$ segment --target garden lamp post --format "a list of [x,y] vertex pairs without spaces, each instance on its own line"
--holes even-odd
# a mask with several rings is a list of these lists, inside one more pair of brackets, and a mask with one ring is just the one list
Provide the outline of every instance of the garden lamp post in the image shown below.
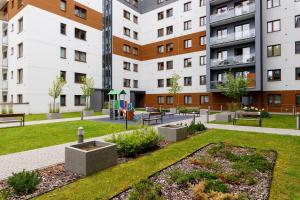
[[78,143],[83,143],[84,141],[84,131],[83,127],[79,127],[78,130]]

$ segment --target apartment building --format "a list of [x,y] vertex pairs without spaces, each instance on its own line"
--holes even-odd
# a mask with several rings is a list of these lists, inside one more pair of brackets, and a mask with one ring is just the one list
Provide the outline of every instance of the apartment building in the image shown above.
[[[190,107],[198,107],[218,109],[225,109],[230,100],[217,90],[216,85],[224,83],[224,74],[230,71],[236,76],[242,76],[249,81],[247,90],[250,92],[240,100],[245,105],[251,105],[277,112],[291,112],[300,109],[300,66],[297,62],[300,51],[300,1],[296,0],[126,0],[54,0],[50,2],[41,0],[1,0],[0,5],[0,36],[2,40],[0,59],[2,59],[0,88],[1,98],[0,102],[14,102],[22,112],[36,113],[46,112],[51,99],[47,94],[55,76],[60,75],[66,79],[67,84],[59,101],[62,111],[74,111],[81,110],[84,104],[81,94],[81,77],[94,77],[96,93],[92,99],[92,104],[96,110],[107,100],[107,92],[111,89],[124,89],[127,94],[126,98],[137,107],[152,106],[172,107],[178,103]],[[179,83],[183,88],[178,99],[168,93],[171,78],[175,73],[180,75]]]

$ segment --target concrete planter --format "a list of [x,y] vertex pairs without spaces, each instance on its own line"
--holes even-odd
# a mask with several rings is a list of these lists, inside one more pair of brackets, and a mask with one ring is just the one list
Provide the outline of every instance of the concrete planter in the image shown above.
[[102,109],[102,113],[105,115],[109,115],[110,114],[110,110],[108,109]]
[[232,119],[232,113],[226,112],[228,113],[222,113],[216,114],[216,122],[230,122]]
[[47,119],[51,120],[56,119],[60,119],[61,117],[61,113],[48,113],[47,115]]
[[188,137],[189,133],[188,135],[187,127],[172,125],[168,125],[164,126],[158,127],[158,132],[168,141],[172,142],[176,142],[184,139]]
[[84,110],[83,113],[84,118],[85,117],[94,116],[94,111],[92,110]]
[[116,144],[109,143],[105,142],[96,141],[84,142],[86,143],[76,144],[65,148],[65,166],[67,170],[86,176],[90,175],[94,173],[113,166],[117,164],[117,148]]
[[175,114],[177,114],[177,108],[170,108],[170,113]]

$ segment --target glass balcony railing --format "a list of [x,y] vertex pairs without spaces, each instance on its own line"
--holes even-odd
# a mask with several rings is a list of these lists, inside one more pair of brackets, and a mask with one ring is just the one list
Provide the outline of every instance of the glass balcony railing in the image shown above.
[[230,66],[246,64],[250,64],[255,63],[255,54],[249,54],[247,55],[237,56],[229,57],[226,59],[212,59],[211,62],[211,67],[221,67]]
[[212,23],[235,17],[240,16],[251,13],[255,12],[255,3],[252,3],[250,4],[238,7],[233,8],[226,11],[227,12],[212,14],[210,17],[210,22]]
[[236,41],[242,40],[246,39],[255,38],[255,29],[251,29],[248,31],[244,31],[236,32],[222,36],[218,36],[212,37],[210,39],[210,44],[213,45],[225,43]]

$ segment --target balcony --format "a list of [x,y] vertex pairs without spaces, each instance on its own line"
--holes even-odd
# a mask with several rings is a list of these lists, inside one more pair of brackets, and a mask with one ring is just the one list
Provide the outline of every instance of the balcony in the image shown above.
[[210,42],[211,48],[218,48],[222,47],[242,44],[251,42],[255,41],[255,29],[250,29],[249,31],[245,31],[232,33],[225,36],[217,36],[210,38]]
[[245,55],[229,57],[226,59],[212,59],[211,62],[211,66],[212,68],[221,69],[229,68],[234,67],[241,67],[241,65],[246,66],[251,66],[255,64],[255,54],[248,54],[250,55]]
[[[255,73],[252,73],[248,74],[248,75],[246,79],[247,81],[247,90],[251,90],[255,89],[256,85],[256,77]],[[211,81],[210,84],[210,89],[213,90],[218,90],[218,85],[226,86],[225,85],[225,81]]]
[[227,10],[227,12],[212,14],[211,14],[210,18],[210,22],[211,26],[216,26],[223,25],[227,23],[232,23],[238,21],[245,20],[254,17],[255,9],[255,3],[252,3],[245,6],[237,7]]

